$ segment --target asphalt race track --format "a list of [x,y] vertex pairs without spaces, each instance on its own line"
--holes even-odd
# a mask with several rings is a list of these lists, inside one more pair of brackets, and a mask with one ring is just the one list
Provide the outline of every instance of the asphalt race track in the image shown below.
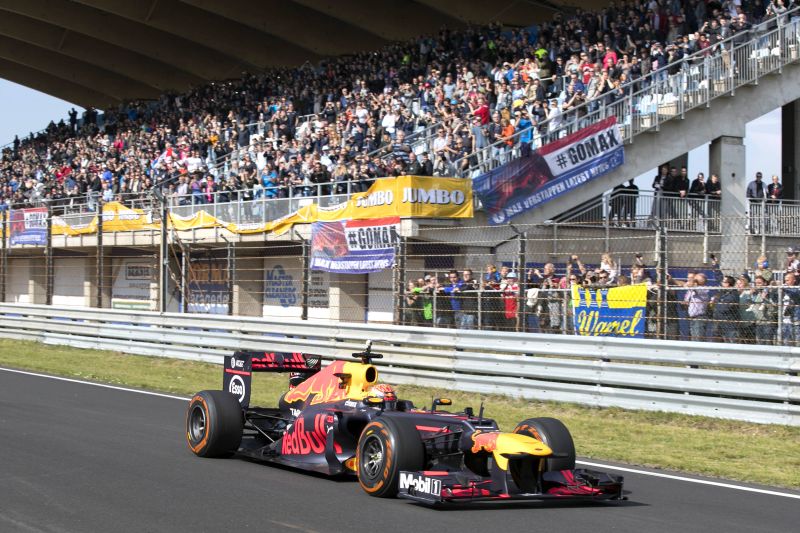
[[471,532],[554,531],[628,532],[689,531],[716,532],[797,531],[800,518],[800,493],[766,487],[753,487],[784,494],[768,494],[625,472],[630,501],[614,504],[569,505],[513,504],[431,509],[403,501],[369,498],[354,481],[339,481],[235,459],[205,460],[194,457],[187,449],[183,428],[186,403],[176,398],[139,393],[0,370],[0,532],[104,532],[295,531],[402,532],[451,531]]

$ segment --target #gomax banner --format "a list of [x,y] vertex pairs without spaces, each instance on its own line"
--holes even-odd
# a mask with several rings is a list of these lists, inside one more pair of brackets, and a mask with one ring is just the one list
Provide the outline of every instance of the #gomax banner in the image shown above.
[[541,147],[529,155],[512,161],[474,179],[473,189],[489,215],[489,224],[494,225],[504,224],[519,214],[529,211],[621,166],[624,162],[624,152],[622,138],[614,116]]
[[399,241],[400,217],[388,217],[379,219],[363,220],[351,220],[331,222],[317,222],[312,225],[311,254],[311,270],[348,274],[361,274],[377,272],[390,268],[395,262],[395,248]]

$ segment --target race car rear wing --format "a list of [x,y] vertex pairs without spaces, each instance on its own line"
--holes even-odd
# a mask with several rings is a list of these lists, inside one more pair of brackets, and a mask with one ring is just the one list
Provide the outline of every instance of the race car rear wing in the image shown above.
[[235,395],[243,408],[247,408],[249,404],[252,372],[287,372],[292,374],[291,380],[299,379],[301,381],[318,372],[321,367],[321,356],[294,352],[237,351],[232,355],[224,356],[223,383],[223,389]]

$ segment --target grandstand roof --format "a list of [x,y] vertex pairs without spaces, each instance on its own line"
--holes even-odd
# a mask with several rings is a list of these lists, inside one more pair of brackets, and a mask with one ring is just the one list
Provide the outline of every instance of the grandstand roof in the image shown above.
[[[84,106],[109,107],[127,99],[154,98],[166,90],[183,91],[205,82],[239,77],[243,71],[258,72],[273,66],[293,66],[326,57],[379,48],[389,42],[437,32],[443,26],[455,28],[471,23],[486,23],[498,20],[506,24],[524,26],[533,22],[550,19],[559,6],[588,3],[539,0],[285,0],[0,0],[0,77]],[[595,5],[607,2],[591,1]]]

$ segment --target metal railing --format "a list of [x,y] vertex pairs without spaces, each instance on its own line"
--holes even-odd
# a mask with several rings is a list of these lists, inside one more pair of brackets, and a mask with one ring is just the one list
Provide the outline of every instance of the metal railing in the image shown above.
[[672,231],[717,234],[721,231],[720,220],[720,199],[707,196],[698,196],[682,197],[657,191],[640,190],[636,193],[628,193],[624,191],[612,191],[575,208],[553,220],[553,222],[574,225],[637,228],[653,228],[661,226]]
[[[727,94],[733,94],[738,87],[754,83],[761,77],[780,70],[783,66],[796,62],[800,57],[800,7],[786,14],[768,20],[749,32],[751,39],[741,44],[742,35],[735,35],[716,44],[711,50],[702,50],[681,60],[679,73],[669,75],[676,65],[671,64],[623,86],[623,95],[613,102],[605,95],[584,103],[538,124],[514,133],[510,139],[499,141],[467,156],[469,163],[462,168],[462,158],[451,163],[462,177],[472,177],[489,171],[521,156],[521,138],[531,137],[532,148],[538,148],[607,118],[615,115],[624,142],[631,142],[636,135],[659,128],[661,124],[677,117],[682,117],[688,110],[707,105],[714,99]],[[765,30],[774,24],[779,24],[775,29]]]
[[375,340],[375,349],[386,357],[374,362],[388,381],[481,393],[495,393],[535,399],[578,403],[592,406],[665,411],[766,423],[800,425],[800,349],[708,343],[692,344],[680,342],[458,330],[305,321],[216,316],[210,323],[208,316],[30,305],[0,304],[0,336],[82,348],[121,350],[129,353],[222,363],[224,355],[240,349],[297,351],[318,354],[327,359],[347,356],[363,348],[365,340]]
[[752,235],[784,236],[800,236],[800,200],[787,200],[749,199],[748,203],[749,223],[749,230]]
[[[290,214],[300,208],[313,203],[323,207],[330,207],[347,202],[354,193],[366,191],[373,181],[348,180],[323,183],[306,183],[245,190],[207,192],[199,191],[182,195],[175,194],[167,195],[169,208],[173,214],[182,217],[189,217],[203,210],[221,220],[238,224],[266,223]],[[104,198],[98,193],[40,203],[49,206],[53,215],[59,217],[70,226],[78,226],[89,224],[102,204],[111,201],[117,201],[130,208],[141,209],[146,213],[156,213],[161,203],[148,191],[135,193],[121,193]]]

